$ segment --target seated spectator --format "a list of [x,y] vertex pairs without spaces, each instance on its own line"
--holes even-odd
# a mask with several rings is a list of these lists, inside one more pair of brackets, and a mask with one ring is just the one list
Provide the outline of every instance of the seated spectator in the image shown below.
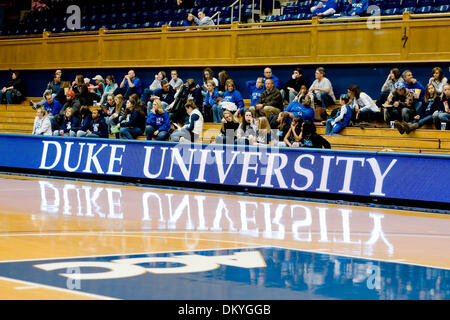
[[[195,80],[189,78],[186,82],[176,94],[174,102],[167,107],[166,110],[169,114],[170,118],[173,123],[180,123],[185,124],[188,118],[185,106],[188,100],[194,97],[192,93],[200,89],[196,88]],[[201,92],[200,95],[201,97]]]
[[206,122],[210,122],[211,120],[215,123],[221,123],[221,119],[217,117],[217,113],[213,113],[213,108],[216,107],[217,109],[217,99],[219,96],[218,90],[217,90],[215,82],[212,80],[207,80],[207,91],[205,97],[203,108],[203,110],[204,118]]
[[174,90],[177,91],[183,86],[183,82],[181,78],[178,77],[178,73],[177,70],[172,70],[171,73],[171,80],[169,83]]
[[321,105],[323,109],[325,109],[330,106],[334,104],[336,99],[334,94],[332,85],[329,79],[325,77],[325,69],[321,67],[316,69],[315,76],[316,79],[308,90],[314,94],[314,103],[317,105]]
[[302,102],[303,98],[303,97],[308,96],[310,97],[310,102],[311,100],[310,107],[314,109],[314,95],[313,93],[308,91],[308,87],[303,85],[302,85],[299,92],[295,98],[294,97],[294,101]]
[[169,136],[169,130],[171,129],[171,125],[168,113],[163,109],[162,103],[159,99],[155,99],[152,104],[152,108],[149,110],[147,118],[146,123],[145,135],[147,140],[151,140],[154,138],[159,141],[163,141],[168,140]]
[[195,23],[199,26],[208,26],[215,25],[211,18],[208,15],[207,17],[203,11],[198,11],[197,16],[198,14],[198,18],[194,16],[191,14],[194,18]]
[[402,78],[400,70],[398,68],[395,68],[391,69],[389,74],[385,82],[382,87],[380,97],[377,102],[377,105],[380,107],[385,103],[387,99],[391,92],[395,91],[395,84],[398,82],[404,82],[403,78]]
[[26,99],[26,95],[25,84],[20,75],[19,71],[10,71],[12,80],[0,91],[0,103],[3,103],[3,98],[5,98],[7,104],[19,104]]
[[304,122],[303,122],[302,126],[301,135],[300,147],[311,148],[318,148],[323,149],[321,148],[329,149],[331,148],[330,143],[324,138],[318,134],[316,132],[316,128],[313,122],[312,122],[308,120]]
[[80,116],[79,119],[80,120],[77,126],[72,127],[71,131],[76,134],[77,137],[83,137],[87,135],[87,130],[88,132],[92,119],[92,112],[91,112],[89,107],[87,106],[82,106],[79,113]]
[[193,15],[190,13],[189,12],[185,20],[183,20],[183,26],[188,27],[195,26],[196,24],[195,25],[194,15]]
[[106,102],[108,95],[113,94],[115,90],[116,90],[118,86],[113,75],[108,75],[105,80],[106,84],[105,88],[103,92],[102,96],[100,100],[100,105],[103,106]]
[[42,108],[37,108],[36,112],[36,116],[34,122],[33,128],[32,135],[38,135],[51,136],[53,132],[52,129],[51,123],[46,110]]
[[124,97],[120,94],[114,96],[115,109],[114,113],[110,116],[110,129],[111,133],[115,135],[118,140],[120,137],[119,133],[120,131],[117,125],[123,118],[125,113],[126,105],[124,102]]
[[312,12],[314,16],[317,16],[321,18],[328,17],[334,15],[336,12],[337,6],[336,1],[332,0],[321,0],[315,5],[311,7],[311,14]]
[[212,69],[208,67],[204,69],[203,70],[203,79],[202,92],[203,96],[205,96],[207,91],[207,84],[208,80],[213,80],[216,88],[219,84],[218,80],[214,77],[214,74]]
[[145,130],[145,124],[146,118],[144,113],[141,107],[138,103],[139,100],[130,99],[126,101],[126,107],[124,115],[121,121],[117,124],[117,128],[120,129],[120,137],[123,139],[135,139],[143,134]]
[[101,106],[103,112],[102,113],[108,126],[109,129],[110,127],[110,123],[112,114],[114,114],[116,107],[113,94],[108,94],[107,98],[106,99],[106,103]]
[[176,130],[172,133],[170,137],[171,141],[178,142],[195,142],[201,137],[203,129],[203,117],[201,113],[198,109],[195,104],[192,100],[188,100],[185,106],[186,112],[188,114],[189,118],[188,122],[182,127]]
[[302,118],[302,121],[310,120],[310,121],[314,122],[314,110],[311,106],[311,97],[308,95],[306,95],[302,97],[301,103],[295,100],[288,105],[284,110],[284,111],[288,113],[289,117],[292,119],[298,117]]
[[43,95],[43,99],[40,101],[36,103],[31,100],[30,101],[30,105],[35,109],[44,105],[46,100],[45,99],[45,95],[49,90],[52,94],[54,99],[56,97],[60,90],[61,86],[61,73],[55,73],[53,76],[53,80],[48,83]]
[[101,75],[96,75],[93,79],[95,82],[96,83],[92,85],[90,89],[92,89],[96,95],[97,96],[95,101],[98,101],[101,105],[101,100],[104,92],[105,90],[105,81]]
[[84,78],[83,75],[76,75],[75,81],[73,82],[71,90],[75,93],[75,98],[79,101],[81,105],[91,106],[93,102],[92,97],[89,92],[89,90]]
[[360,122],[364,121],[369,122],[377,118],[375,117],[380,111],[378,107],[369,95],[364,92],[356,85],[349,85],[347,92],[351,99],[351,105],[354,112],[356,122]]
[[[147,109],[147,105],[146,105],[142,102],[137,94],[131,94],[128,100],[131,101],[132,105],[134,105],[137,107],[141,109],[144,114],[144,115],[146,119],[148,111]],[[145,125],[143,129],[144,131],[145,129]]]
[[348,16],[355,16],[355,17],[368,15],[367,14],[367,10],[369,5],[369,1],[367,0],[348,0],[348,3],[343,13],[343,15]]
[[78,117],[79,112],[81,107],[81,105],[79,101],[76,97],[75,92],[71,90],[68,90],[65,95],[65,98],[66,102],[63,106],[60,112],[61,118],[65,117],[64,116],[65,110],[69,107],[73,108],[74,115]]
[[[264,82],[264,84],[267,79],[272,79],[274,84],[274,87],[278,89],[279,90],[281,89],[281,85],[280,81],[278,77],[274,75],[272,70],[270,67],[266,67],[263,72],[264,72],[264,78],[263,76]],[[250,81],[248,82],[247,83],[247,87],[250,85],[254,85],[257,83],[254,81]]]
[[236,138],[236,131],[239,127],[239,123],[234,120],[234,118],[233,113],[227,110],[226,109],[223,113],[223,117],[221,121],[222,122],[222,126],[220,130],[220,133],[215,138],[215,143],[220,144],[232,144],[235,142]]
[[279,125],[277,129],[277,139],[278,140],[274,141],[274,145],[281,147],[287,146],[286,145],[284,141],[284,140],[291,127],[291,122],[289,113],[285,111],[283,111],[279,113],[276,121],[280,124]]
[[[422,111],[423,102],[424,98],[425,90],[424,86],[418,81],[414,78],[412,72],[409,70],[405,70],[402,75],[404,80],[406,89],[410,90],[413,94],[414,98],[413,103],[414,110],[411,110],[411,117],[412,117],[416,114],[420,114]],[[406,121],[409,122],[411,121]]]
[[113,93],[116,97],[116,95],[120,94],[125,98],[123,99],[128,99],[131,94],[135,93],[139,95],[139,97],[142,93],[142,85],[141,81],[136,75],[134,71],[135,70],[129,70],[128,74],[124,76],[124,77],[118,88]]
[[52,94],[50,91],[45,94],[45,97],[46,101],[43,108],[47,111],[48,115],[48,117],[50,120],[52,124],[52,128],[55,128],[55,116],[57,116],[61,110],[62,109],[62,105],[56,100],[52,98]]
[[450,108],[449,104],[450,98],[450,84],[446,84],[444,87],[443,92],[441,99],[441,103],[439,104],[438,109],[433,115],[433,119],[436,129],[442,129],[440,125],[445,124],[446,128],[446,130],[450,130]]
[[75,137],[76,135],[75,131],[72,131],[72,128],[74,128],[78,127],[79,123],[79,119],[73,115],[73,111],[72,108],[67,108],[65,111],[65,115],[63,121],[63,122],[59,130],[55,130],[53,134],[55,136],[68,136]]
[[71,85],[69,81],[62,81],[61,86],[58,92],[55,97],[55,99],[61,103],[63,105],[67,102],[66,97],[66,93],[71,89]]
[[344,128],[348,126],[352,118],[352,109],[350,105],[351,101],[351,97],[348,95],[342,95],[340,100],[341,108],[336,117],[323,122],[326,126],[326,135],[335,135],[341,132]]
[[217,119],[221,119],[224,110],[228,110],[232,112],[236,112],[239,110],[244,108],[244,102],[240,92],[236,88],[234,81],[231,79],[226,80],[226,91],[224,92],[222,97],[217,97],[217,104],[212,108],[213,114],[213,118]]
[[437,112],[438,108],[441,103],[440,99],[433,84],[429,83],[426,88],[424,103],[425,101],[425,107],[421,110],[422,112],[414,117],[413,123],[400,122],[396,120],[394,123],[395,129],[396,127],[401,135],[405,132],[408,134],[413,131],[423,126],[424,124],[433,122],[433,113]]
[[244,111],[244,115],[241,118],[241,122],[236,133],[236,143],[242,145],[249,145],[252,140],[257,136],[258,130],[258,124],[253,115],[252,110],[248,109]]
[[429,80],[429,83],[434,85],[437,94],[440,95],[442,94],[444,86],[447,84],[448,80],[444,75],[442,68],[438,67],[434,67],[432,71],[432,76]]
[[86,131],[85,137],[92,138],[108,138],[109,136],[108,127],[103,116],[102,115],[102,110],[100,109],[94,109],[92,112],[92,118],[90,122]]
[[267,117],[269,115],[276,114],[280,113],[283,108],[282,98],[279,90],[274,87],[274,83],[272,79],[266,79],[265,84],[265,90],[262,94],[256,105],[255,113],[258,117],[259,115]]
[[305,79],[303,77],[303,70],[299,68],[297,68],[293,70],[293,72],[292,77],[285,83],[280,91],[282,95],[283,99],[283,101],[287,101],[291,103],[299,93],[302,86],[306,86],[307,88],[307,83]]
[[176,91],[171,87],[167,80],[163,80],[161,83],[162,87],[161,89],[155,91],[154,93],[155,94],[150,97],[150,101],[149,101],[148,105],[150,109],[150,104],[151,101],[151,103],[155,100],[159,100],[162,104],[163,109],[166,109],[170,104],[174,102],[175,98]]
[[250,107],[256,107],[256,104],[258,100],[259,100],[262,93],[265,90],[264,85],[264,78],[260,77],[259,77],[254,85],[253,86],[254,81],[247,81],[246,83],[251,99]]
[[146,105],[150,100],[150,96],[154,96],[157,91],[161,89],[162,89],[162,81],[166,81],[167,82],[166,74],[164,71],[160,71],[155,75],[155,79],[149,87],[145,89],[143,93],[141,98],[142,102]]
[[224,95],[222,94],[227,90],[226,87],[226,81],[231,78],[226,70],[223,70],[219,72],[218,77],[219,77],[219,81],[218,90],[220,95]]
[[283,141],[284,145],[280,145],[278,146],[296,147],[300,147],[301,135],[303,121],[301,117],[295,117],[291,122],[289,130],[285,136]]
[[383,105],[384,109],[384,119],[387,125],[390,126],[390,122],[397,120],[407,122],[413,121],[411,116],[413,108],[413,102],[414,98],[412,93],[406,89],[404,82],[398,81],[395,85],[395,90],[391,92],[386,101]]
[[251,138],[249,140],[251,145],[273,145],[274,141],[272,137],[272,133],[270,125],[268,119],[265,117],[260,117],[259,119],[258,117],[257,128],[257,134]]

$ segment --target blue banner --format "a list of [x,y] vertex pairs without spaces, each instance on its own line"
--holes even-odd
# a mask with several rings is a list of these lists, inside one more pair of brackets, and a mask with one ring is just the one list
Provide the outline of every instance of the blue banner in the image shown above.
[[79,174],[90,174],[128,178],[162,180],[175,186],[177,182],[188,182],[202,184],[210,184],[280,190],[322,193],[450,203],[450,156],[383,152],[367,152],[294,148],[241,147],[229,145],[205,144],[177,144],[169,142],[130,141],[124,140],[50,137],[46,138],[33,136],[0,134],[0,167],[13,169],[18,168],[73,173],[75,178]]

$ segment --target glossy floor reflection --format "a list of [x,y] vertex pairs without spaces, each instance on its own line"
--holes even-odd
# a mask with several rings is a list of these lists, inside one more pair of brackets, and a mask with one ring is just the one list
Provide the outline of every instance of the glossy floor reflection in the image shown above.
[[0,175],[0,299],[103,299],[107,298],[136,299],[449,299],[450,239],[450,215],[354,206],[276,198],[201,192],[122,185]]

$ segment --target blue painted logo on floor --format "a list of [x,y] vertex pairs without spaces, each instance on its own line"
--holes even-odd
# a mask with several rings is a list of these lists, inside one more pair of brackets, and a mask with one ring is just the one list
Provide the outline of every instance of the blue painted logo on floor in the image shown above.
[[124,255],[20,261],[0,263],[0,276],[55,287],[121,299],[194,300],[243,300],[339,299],[450,299],[450,270],[338,256],[272,247],[255,248]]

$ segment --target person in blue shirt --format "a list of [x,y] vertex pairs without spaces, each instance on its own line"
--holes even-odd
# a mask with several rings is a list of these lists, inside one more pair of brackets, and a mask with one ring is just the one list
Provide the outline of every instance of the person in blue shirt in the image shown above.
[[169,131],[171,127],[170,119],[169,118],[169,114],[163,108],[162,103],[159,99],[155,99],[152,104],[152,107],[147,116],[145,134],[147,140],[151,140],[154,138],[159,141],[163,141],[168,140],[169,136]]
[[362,16],[366,15],[368,6],[369,6],[369,1],[367,0],[349,0],[346,8],[345,9],[344,14],[347,16]]
[[125,99],[128,99],[131,94],[135,93],[139,95],[139,97],[142,93],[142,84],[140,79],[136,77],[134,70],[129,70],[128,74],[124,76],[124,77],[121,83],[117,89],[115,90],[113,94],[116,95],[120,94],[124,96]]
[[262,93],[265,90],[264,85],[264,78],[260,77],[259,78],[258,77],[255,85],[253,81],[247,81],[246,83],[251,99],[250,107],[255,107]]
[[350,95],[344,94],[346,95],[342,95],[340,100],[341,108],[337,115],[334,119],[330,119],[322,123],[326,124],[326,135],[335,135],[341,132],[344,128],[348,126],[352,118],[352,109],[350,105],[351,99]]
[[58,115],[62,108],[62,104],[60,102],[53,98],[52,94],[49,90],[45,95],[45,102],[43,108],[47,111],[49,120],[50,120],[52,127],[53,130],[56,130],[57,126],[59,126],[56,121],[55,117],[58,116]]
[[212,80],[207,80],[206,85],[207,89],[204,102],[203,114],[204,114],[205,121],[209,121],[212,119],[214,123],[221,123],[221,119],[217,118],[217,112],[213,114],[213,108],[217,105],[218,97],[220,96],[218,90],[214,81]]
[[403,77],[406,89],[407,89],[413,94],[414,98],[413,102],[413,106],[415,110],[415,115],[413,110],[409,110],[409,117],[407,118],[407,122],[411,122],[414,116],[423,113],[424,100],[425,90],[424,86],[417,80],[413,76],[412,72],[409,70],[404,70],[402,77]]
[[311,106],[311,97],[308,95],[304,95],[301,100],[301,103],[295,100],[288,105],[284,110],[285,111],[289,113],[291,119],[294,119],[296,117],[301,117],[303,121],[309,120],[313,122],[314,122],[314,110]]
[[224,111],[222,104],[224,102],[230,102],[235,104],[237,108],[238,109],[233,112],[238,112],[239,110],[244,108],[244,102],[240,92],[237,90],[234,82],[232,79],[228,79],[225,84],[226,91],[224,93],[222,97],[218,97],[217,100],[220,100],[220,104],[219,102],[216,106],[213,106],[213,117],[215,117],[219,119],[222,119],[223,113],[223,109]]
[[93,138],[108,138],[109,136],[108,130],[108,126],[103,116],[102,111],[101,109],[94,109],[92,112],[92,118],[89,124],[89,126],[86,132],[86,136],[84,137]]
[[336,1],[332,0],[322,0],[312,7],[311,8],[311,12],[312,12],[314,16],[323,17],[327,17],[332,15],[336,13],[337,5]]

